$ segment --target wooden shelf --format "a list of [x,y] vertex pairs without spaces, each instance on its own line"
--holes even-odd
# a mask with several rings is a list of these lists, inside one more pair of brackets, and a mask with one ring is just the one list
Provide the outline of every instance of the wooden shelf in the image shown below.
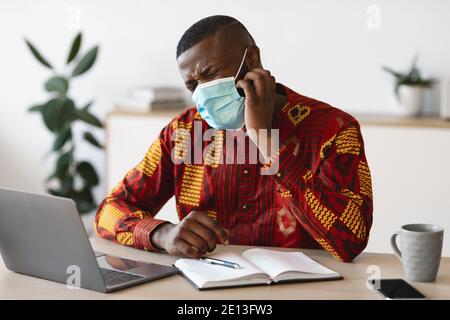
[[[405,117],[393,115],[360,114],[352,114],[360,123],[361,125],[372,126],[406,127],[425,128],[446,128],[450,129],[450,120],[447,120],[436,117]],[[185,110],[178,109],[151,111],[146,112],[140,111],[132,111],[120,108],[116,108],[107,115],[133,116],[156,117],[173,117]]]
[[162,116],[166,117],[169,116],[174,116],[182,112],[187,109],[170,109],[166,110],[148,111],[133,111],[125,109],[118,107],[119,108],[114,108],[110,113],[109,111],[108,115],[112,115],[131,116],[142,116],[146,117],[157,116]]
[[354,117],[359,121],[361,125],[372,126],[404,127],[425,128],[446,128],[450,129],[450,121],[443,119],[435,117],[404,117],[392,115],[375,115],[353,114]]

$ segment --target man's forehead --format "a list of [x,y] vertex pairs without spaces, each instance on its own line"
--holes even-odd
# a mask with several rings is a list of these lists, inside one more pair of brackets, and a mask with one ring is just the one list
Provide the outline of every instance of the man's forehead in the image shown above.
[[215,35],[202,40],[184,52],[178,57],[177,61],[180,69],[189,69],[196,66],[220,61],[226,57],[227,53],[226,47],[224,46],[224,42],[219,36]]
[[241,50],[242,44],[238,41],[232,39],[228,33],[224,32],[225,33],[218,33],[210,37],[204,39],[187,50],[180,55],[177,60],[181,72],[187,72],[201,68],[205,68],[212,64],[226,64],[232,62],[242,54]]

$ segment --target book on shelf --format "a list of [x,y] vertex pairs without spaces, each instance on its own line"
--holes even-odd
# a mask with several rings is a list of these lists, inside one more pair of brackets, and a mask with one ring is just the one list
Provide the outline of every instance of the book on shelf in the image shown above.
[[181,88],[173,87],[135,87],[130,89],[129,89],[127,94],[119,99],[116,109],[121,111],[142,112],[156,111],[177,110],[182,110],[186,108],[187,104],[183,90]]

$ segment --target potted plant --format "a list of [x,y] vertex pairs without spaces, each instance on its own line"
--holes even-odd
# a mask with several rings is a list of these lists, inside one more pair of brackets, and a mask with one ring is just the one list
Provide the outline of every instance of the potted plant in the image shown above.
[[73,126],[78,122],[83,122],[91,126],[103,128],[101,121],[90,112],[92,101],[79,108],[69,93],[71,81],[86,73],[95,63],[99,46],[95,46],[79,57],[82,40],[82,34],[78,33],[73,41],[66,60],[66,68],[69,72],[59,73],[36,48],[31,42],[25,39],[26,44],[37,61],[51,71],[51,75],[43,86],[50,96],[46,102],[36,104],[29,109],[30,112],[36,112],[41,114],[43,122],[47,128],[54,136],[54,141],[50,152],[55,155],[54,171],[49,176],[46,181],[47,191],[51,194],[73,199],[80,213],[87,213],[93,211],[97,206],[92,192],[93,188],[99,184],[99,180],[96,170],[89,161],[78,159],[75,152],[80,142],[84,141],[97,148],[104,148],[87,128],[82,133],[80,139],[75,139],[76,132]]
[[405,115],[410,116],[417,116],[421,112],[423,105],[425,92],[434,84],[435,80],[433,79],[423,79],[421,73],[417,66],[418,57],[415,56],[408,72],[404,73],[398,72],[388,67],[383,66],[384,70],[392,75],[395,79],[395,83],[394,92],[400,104],[403,108]]

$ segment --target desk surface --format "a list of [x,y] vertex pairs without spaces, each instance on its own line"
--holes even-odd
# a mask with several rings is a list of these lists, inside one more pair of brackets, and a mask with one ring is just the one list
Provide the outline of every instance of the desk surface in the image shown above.
[[[376,292],[367,288],[366,281],[377,265],[380,269],[382,278],[399,278],[403,277],[400,261],[394,255],[374,253],[364,253],[351,263],[342,263],[337,261],[322,250],[303,250],[303,252],[320,263],[338,272],[343,276],[345,280],[307,283],[294,283],[278,285],[234,288],[204,291],[198,291],[180,275],[169,277],[112,293],[104,294],[82,289],[68,289],[65,285],[18,274],[8,271],[0,258],[0,299],[220,299],[313,299],[381,299],[380,295]],[[120,256],[126,258],[149,262],[171,265],[176,258],[163,254],[157,254],[137,250],[118,245],[102,239],[91,239],[94,250]],[[412,282],[413,285],[430,299],[450,299],[450,258],[442,258],[441,264],[437,280],[433,283],[426,283]],[[229,246],[227,247],[218,247],[218,251],[226,249],[241,252],[249,248],[244,246]]]

